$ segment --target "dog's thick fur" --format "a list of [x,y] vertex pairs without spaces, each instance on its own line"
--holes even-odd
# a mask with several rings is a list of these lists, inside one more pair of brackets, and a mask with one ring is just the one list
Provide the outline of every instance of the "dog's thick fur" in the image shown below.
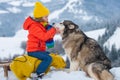
[[87,75],[95,79],[96,80],[114,80],[113,77],[113,76],[109,71],[109,70],[111,67],[111,61],[107,58],[102,49],[97,42],[93,39],[88,37],[79,29],[78,25],[77,25],[71,21],[67,20],[63,21],[65,22],[59,23],[54,24],[54,26],[58,27],[60,31],[60,34],[62,37],[63,48],[65,49],[65,53],[66,53],[69,59],[70,63],[70,71],[75,71],[80,69],[86,72]]

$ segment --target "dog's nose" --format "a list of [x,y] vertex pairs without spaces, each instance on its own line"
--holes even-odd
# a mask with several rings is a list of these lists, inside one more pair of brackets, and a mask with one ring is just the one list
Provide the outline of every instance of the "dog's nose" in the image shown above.
[[52,23],[53,26],[55,23]]

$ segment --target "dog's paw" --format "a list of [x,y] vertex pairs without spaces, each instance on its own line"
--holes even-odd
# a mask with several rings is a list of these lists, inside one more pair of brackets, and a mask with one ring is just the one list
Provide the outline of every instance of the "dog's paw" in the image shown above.
[[70,73],[70,69],[63,69],[64,72]]

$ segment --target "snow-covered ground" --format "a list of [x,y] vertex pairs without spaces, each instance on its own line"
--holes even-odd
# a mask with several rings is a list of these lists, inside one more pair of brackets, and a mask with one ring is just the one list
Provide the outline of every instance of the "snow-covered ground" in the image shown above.
[[[91,78],[86,76],[86,74],[82,71],[78,71],[67,73],[68,72],[58,71],[55,71],[48,73],[47,76],[44,77],[43,80],[94,80]],[[120,68],[113,68],[110,70],[115,77],[115,80],[120,80]]]
[[[94,80],[91,78],[86,76],[86,74],[82,71],[76,71],[68,73],[63,71],[52,71],[50,72],[46,75],[44,76],[42,80]],[[113,68],[109,71],[111,71],[115,78],[115,80],[120,80],[120,67],[115,67],[117,68]],[[8,74],[9,75],[8,80],[18,80],[15,76],[10,70]],[[0,72],[0,76],[1,80],[5,80],[3,73],[3,71],[1,68]]]

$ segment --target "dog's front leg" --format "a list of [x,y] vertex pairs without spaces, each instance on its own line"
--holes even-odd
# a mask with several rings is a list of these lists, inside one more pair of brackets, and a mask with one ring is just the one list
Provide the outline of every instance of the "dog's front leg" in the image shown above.
[[70,71],[78,71],[79,69],[79,65],[78,61],[71,61],[70,64]]

